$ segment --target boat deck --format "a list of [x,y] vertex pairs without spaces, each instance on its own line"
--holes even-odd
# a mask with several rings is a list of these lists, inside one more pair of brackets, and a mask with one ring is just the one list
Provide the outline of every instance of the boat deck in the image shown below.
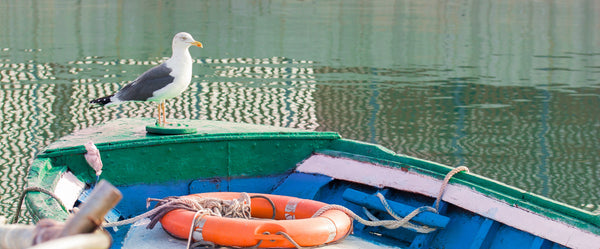
[[[137,222],[131,226],[123,243],[123,249],[154,248],[171,248],[175,249],[180,248],[186,248],[187,245],[187,241],[174,238],[165,232],[160,225],[160,223],[150,230],[145,227],[149,223],[149,219],[144,219]],[[367,248],[372,249],[386,249],[399,248],[394,246],[373,243],[355,236],[351,235],[340,242],[318,247],[325,249],[363,249]]]

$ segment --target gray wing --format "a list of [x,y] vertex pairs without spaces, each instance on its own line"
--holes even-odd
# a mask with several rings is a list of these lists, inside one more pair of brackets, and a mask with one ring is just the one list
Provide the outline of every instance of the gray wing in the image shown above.
[[118,99],[124,101],[145,101],[149,98],[152,97],[154,92],[166,86],[174,81],[174,77],[170,75],[172,68],[167,67],[164,63],[156,66],[145,72],[136,79],[130,83],[125,86],[115,94]]

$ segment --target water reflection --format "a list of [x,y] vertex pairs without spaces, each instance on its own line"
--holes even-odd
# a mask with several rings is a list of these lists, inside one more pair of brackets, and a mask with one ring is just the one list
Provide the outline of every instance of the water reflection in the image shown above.
[[[372,88],[373,80],[369,80],[378,72],[407,72],[408,68],[378,69],[373,73],[366,69],[347,68],[317,69],[317,90],[318,117],[337,117],[333,119],[319,119],[320,129],[326,130],[332,127],[341,127],[343,136],[357,138],[364,141],[374,141],[403,153],[452,165],[467,165],[477,172],[484,172],[486,176],[516,185],[534,192],[565,200],[572,200],[583,197],[592,198],[597,187],[585,185],[595,190],[590,192],[574,190],[568,194],[568,184],[580,185],[585,184],[567,176],[574,163],[587,166],[577,167],[577,171],[593,172],[595,159],[585,162],[562,157],[584,152],[575,148],[576,140],[583,144],[590,142],[596,146],[598,121],[597,116],[598,96],[594,89],[576,88],[582,95],[575,97],[567,91],[550,91],[545,88],[518,86],[491,86],[484,83],[491,78],[471,77],[444,77],[440,69],[424,68],[415,71],[427,73],[428,80],[409,82],[396,73],[398,81],[387,80]],[[563,106],[569,106],[569,110],[592,108],[591,112],[577,114],[561,111]],[[339,80],[339,71],[354,75],[350,80]],[[591,151],[583,153],[591,156],[597,152]]]
[[[118,106],[88,110],[88,99],[112,93],[144,71],[166,59],[170,52],[170,39],[176,31],[189,31],[206,45],[205,49],[191,52],[195,59],[193,83],[183,95],[167,102],[169,117],[235,121],[319,130],[339,131],[344,137],[379,143],[398,152],[455,166],[464,165],[485,176],[591,210],[598,210],[600,189],[599,172],[600,85],[599,23],[600,1],[485,1],[307,1],[188,1],[166,2],[129,1],[107,3],[51,2],[0,1],[0,32],[0,110],[2,117],[0,139],[0,188],[6,193],[17,193],[22,186],[27,166],[38,149],[72,131],[118,118],[155,116],[152,103],[129,103]],[[10,215],[16,195],[2,194],[0,209]]]

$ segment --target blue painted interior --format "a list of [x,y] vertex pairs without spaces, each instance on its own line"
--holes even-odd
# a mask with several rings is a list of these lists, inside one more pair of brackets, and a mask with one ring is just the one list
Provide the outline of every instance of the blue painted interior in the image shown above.
[[[236,178],[230,179],[224,178],[202,179],[184,182],[178,182],[162,185],[150,185],[120,186],[119,188],[128,202],[121,202],[116,208],[115,213],[127,218],[138,215],[146,211],[146,199],[185,195],[192,193],[222,191],[271,193],[318,200],[327,203],[343,205],[362,217],[367,219],[362,210],[366,205],[372,213],[381,219],[392,219],[380,206],[379,201],[374,195],[378,191],[384,194],[396,213],[405,214],[415,208],[425,205],[431,206],[434,202],[433,198],[426,197],[393,189],[380,189],[355,183],[333,179],[327,176],[301,173],[288,174],[258,178]],[[428,234],[421,234],[402,228],[391,230],[380,227],[367,227],[355,221],[354,228],[354,235],[373,242],[396,246],[400,248],[484,248],[489,249],[508,248],[556,249],[564,247],[464,210],[442,202],[439,214],[426,213],[416,220],[434,226],[441,227],[438,231]],[[115,241],[114,248],[118,248],[126,234],[128,227],[123,227],[116,231],[110,230]]]
[[300,173],[291,173],[273,192],[273,194],[291,196],[307,199],[313,199],[321,188],[333,180],[333,178],[327,176],[321,175],[310,174]]
[[[381,212],[387,212],[383,204],[377,196],[369,194],[349,188],[344,191],[342,195],[344,199],[358,205]],[[423,212],[412,218],[413,221],[434,227],[444,227],[449,223],[449,218],[432,212]],[[392,201],[387,201],[388,205],[400,216],[405,217],[416,209],[419,208]]]

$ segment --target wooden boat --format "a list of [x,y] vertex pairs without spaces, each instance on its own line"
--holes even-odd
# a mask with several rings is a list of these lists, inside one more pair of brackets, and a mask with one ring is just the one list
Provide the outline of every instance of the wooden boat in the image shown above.
[[[96,181],[96,172],[86,162],[84,144],[92,140],[101,153],[103,168],[100,177],[115,185],[123,195],[123,199],[106,219],[110,222],[138,216],[148,211],[147,199],[211,192],[241,192],[270,194],[307,199],[343,206],[367,220],[364,209],[380,220],[393,220],[392,215],[404,217],[415,209],[427,210],[411,218],[410,225],[394,228],[364,225],[355,220],[351,235],[323,248],[600,248],[600,216],[469,172],[461,172],[444,165],[395,153],[381,146],[342,138],[336,132],[318,132],[268,126],[201,120],[177,120],[191,134],[159,135],[147,132],[146,127],[154,122],[150,119],[118,119],[99,126],[79,130],[51,144],[33,160],[27,179],[27,186],[41,187],[55,193],[60,201],[43,193],[29,192],[25,200],[28,209],[34,219],[49,218],[59,220],[66,219],[73,207],[84,201],[87,191]],[[141,220],[111,232],[114,240],[112,248],[142,248],[185,247],[188,241],[175,239],[157,227],[148,231]],[[387,212],[384,202],[393,210]],[[378,196],[384,196],[383,203]]]

